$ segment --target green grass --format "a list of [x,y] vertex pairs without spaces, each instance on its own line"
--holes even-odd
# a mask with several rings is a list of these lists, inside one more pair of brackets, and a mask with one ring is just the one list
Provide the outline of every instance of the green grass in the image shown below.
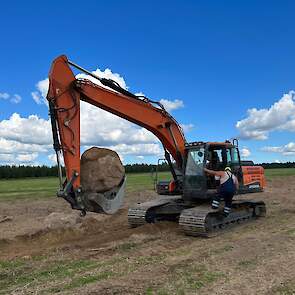
[[295,175],[295,168],[279,168],[275,169],[265,169],[265,173],[266,177],[271,178],[271,177],[280,176],[290,176]]
[[23,179],[1,180],[0,183],[0,200],[17,199],[34,198],[38,197],[38,198],[55,196],[55,192],[57,188],[58,184],[57,178],[51,178],[29,178]]
[[[0,290],[9,290],[10,286],[19,287],[29,284],[36,284],[48,281],[49,280],[61,279],[66,277],[70,277],[77,273],[77,271],[85,271],[93,269],[99,266],[98,262],[87,260],[65,261],[59,261],[52,263],[47,263],[41,264],[36,267],[36,261],[17,260],[11,261],[1,261],[0,266]],[[3,294],[8,294],[4,292]],[[0,291],[0,295],[2,292]]]
[[[93,275],[87,275],[75,278],[69,283],[58,289],[58,291],[70,290],[76,288],[82,287],[88,284],[97,282],[103,280],[107,279],[115,275],[116,274],[111,271],[104,271],[100,273]],[[56,291],[54,288],[49,291]]]
[[137,246],[137,244],[132,242],[125,242],[127,243],[123,243],[118,245],[114,248],[114,250],[123,251],[123,252],[128,251],[134,250]]
[[[0,261],[0,295],[16,293],[17,290],[22,290],[27,294],[49,294],[58,293],[84,287],[84,286],[106,280],[117,278],[124,276],[130,276],[140,270],[147,268],[153,269],[153,267],[165,262],[168,256],[167,253],[153,256],[135,256],[125,255],[95,260],[88,259],[80,260],[71,259],[64,257],[55,258],[51,259],[47,256],[32,257],[28,259],[17,259],[9,261]],[[147,287],[145,294],[186,294],[185,291],[195,291],[206,286],[226,276],[222,272],[209,270],[206,265],[197,263],[185,263],[182,265],[171,265],[168,270],[167,279],[159,288]]]
[[[149,173],[134,173],[132,174],[127,174],[127,192],[130,191],[152,190],[154,189],[154,180],[155,174]],[[172,178],[170,172],[160,172],[159,175],[158,180],[168,180]]]
[[32,294],[39,290],[37,294],[49,294],[62,292],[78,288],[101,281],[119,277],[135,272],[145,266],[158,265],[166,257],[165,255],[151,256],[138,256],[132,257],[123,255],[108,258],[105,260],[101,259],[95,260],[88,259],[78,260],[61,257],[57,259],[51,259],[46,256],[38,256],[35,260],[34,256],[28,259],[18,259],[7,261],[0,261],[0,295],[11,294],[17,290],[23,290],[28,287],[26,294]]
[[[0,201],[3,200],[29,199],[33,199],[55,197],[58,186],[58,179],[54,177],[49,177],[47,178],[30,178],[22,179],[4,180],[0,180]],[[154,175],[150,173],[135,173],[133,174],[127,174],[127,192],[131,192],[147,190],[154,190]],[[277,176],[288,176],[295,175],[295,168],[286,168],[284,169],[266,169],[265,172],[267,178],[270,179]],[[158,179],[160,180],[171,179],[171,174],[168,172],[161,172]]]
[[239,262],[238,263],[238,268],[242,269],[245,268],[253,267],[257,265],[257,259],[252,259],[248,260],[242,260]]
[[[43,198],[55,197],[58,186],[58,179],[55,177],[48,177],[44,178],[32,178],[20,179],[4,180],[0,180],[0,200],[32,199]],[[127,192],[139,191],[146,190],[153,190],[154,186],[154,181],[152,173],[137,173],[135,174],[127,174]],[[159,174],[159,179],[170,179],[171,177],[169,172],[164,172]]]
[[155,290],[154,294],[175,294],[180,295],[195,292],[201,288],[205,287],[222,278],[225,278],[225,274],[221,272],[209,271],[205,265],[201,264],[193,263],[193,264],[173,266],[171,269],[171,277],[169,281],[159,290]]
[[81,287],[85,285],[112,277],[114,275],[121,275],[118,270],[116,273],[109,270],[110,266],[112,268],[117,265],[124,264],[126,259],[122,258],[113,258],[107,261],[87,260],[65,260],[67,259],[48,261],[46,256],[40,257],[39,255],[37,260],[33,258],[27,259],[17,259],[9,261],[0,261],[0,294],[8,294],[17,289],[21,289],[25,286],[28,286],[33,289],[50,282],[49,290],[43,289],[44,293],[51,293]]

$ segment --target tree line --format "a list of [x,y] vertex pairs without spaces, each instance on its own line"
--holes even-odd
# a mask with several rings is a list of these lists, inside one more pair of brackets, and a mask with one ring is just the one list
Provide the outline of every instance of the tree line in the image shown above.
[[[58,171],[57,166],[50,167],[46,166],[13,166],[5,165],[0,167],[0,179],[5,179],[33,177],[49,177],[58,175]],[[159,172],[160,171],[169,171],[169,166],[165,163],[163,163],[157,167],[157,165],[149,164],[128,164],[124,166],[126,173],[134,173],[155,172],[157,168]],[[295,168],[295,162],[288,162],[284,163],[266,163],[256,164],[262,166],[266,169],[287,168]],[[65,173],[64,168],[62,173]]]
[[[4,165],[0,167],[0,179],[12,179],[32,177],[45,177],[58,176],[58,171],[57,166],[49,167],[44,165],[42,166],[23,166],[25,165],[18,166],[14,166]],[[124,166],[126,173],[139,173],[156,171],[156,165],[148,164],[128,164]],[[169,168],[167,164],[164,163],[158,166],[158,171],[169,171]],[[66,173],[63,167],[63,175]]]

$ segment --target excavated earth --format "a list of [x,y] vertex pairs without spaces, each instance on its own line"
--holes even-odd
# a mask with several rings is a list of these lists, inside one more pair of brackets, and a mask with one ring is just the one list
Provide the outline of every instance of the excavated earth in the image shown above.
[[[268,180],[268,187],[264,193],[250,195],[251,199],[264,200],[267,207],[267,217],[233,228],[214,238],[197,238],[184,236],[176,224],[167,222],[156,224],[150,224],[134,229],[129,228],[127,222],[127,209],[130,204],[155,198],[156,194],[150,191],[128,193],[123,207],[117,214],[110,216],[106,215],[90,214],[83,218],[79,217],[79,213],[71,210],[66,202],[61,199],[53,198],[49,200],[1,202],[0,211],[0,261],[27,261],[27,272],[32,271],[36,277],[23,285],[16,279],[11,282],[11,287],[4,284],[10,294],[41,294],[45,293],[74,294],[295,294],[295,176],[277,177]],[[70,261],[76,260],[96,263],[94,268],[89,265],[86,272],[84,264],[73,273],[73,269],[67,269],[68,277],[61,272],[61,278],[57,277],[57,271],[46,272],[48,279],[44,280],[44,273],[33,272],[30,266],[37,269],[43,264],[61,261],[64,266]],[[73,285],[69,285],[69,275],[77,276],[84,268],[84,274]],[[0,275],[0,282],[4,279]]]

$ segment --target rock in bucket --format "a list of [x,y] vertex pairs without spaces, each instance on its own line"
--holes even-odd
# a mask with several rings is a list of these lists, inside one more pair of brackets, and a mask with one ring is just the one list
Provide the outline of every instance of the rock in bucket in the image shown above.
[[123,178],[125,174],[125,170],[123,165],[118,155],[115,151],[108,149],[104,148],[92,147],[84,152],[81,157],[81,184],[84,191],[89,192],[96,192],[101,193],[109,190],[119,185]]

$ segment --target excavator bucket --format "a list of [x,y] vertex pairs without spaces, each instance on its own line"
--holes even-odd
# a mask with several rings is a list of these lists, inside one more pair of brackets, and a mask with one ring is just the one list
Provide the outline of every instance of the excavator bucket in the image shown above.
[[115,187],[110,190],[103,193],[93,192],[86,192],[82,194],[83,202],[85,206],[85,211],[100,213],[113,214],[117,212],[121,207],[123,203],[125,193],[126,177],[124,177],[123,181],[119,185]]
[[101,213],[112,214],[116,212],[121,207],[124,197],[125,186],[126,180],[124,167],[117,153],[112,150],[104,148],[92,147],[84,152],[81,157],[81,182],[82,192],[81,197],[85,207],[85,211],[89,211]]

